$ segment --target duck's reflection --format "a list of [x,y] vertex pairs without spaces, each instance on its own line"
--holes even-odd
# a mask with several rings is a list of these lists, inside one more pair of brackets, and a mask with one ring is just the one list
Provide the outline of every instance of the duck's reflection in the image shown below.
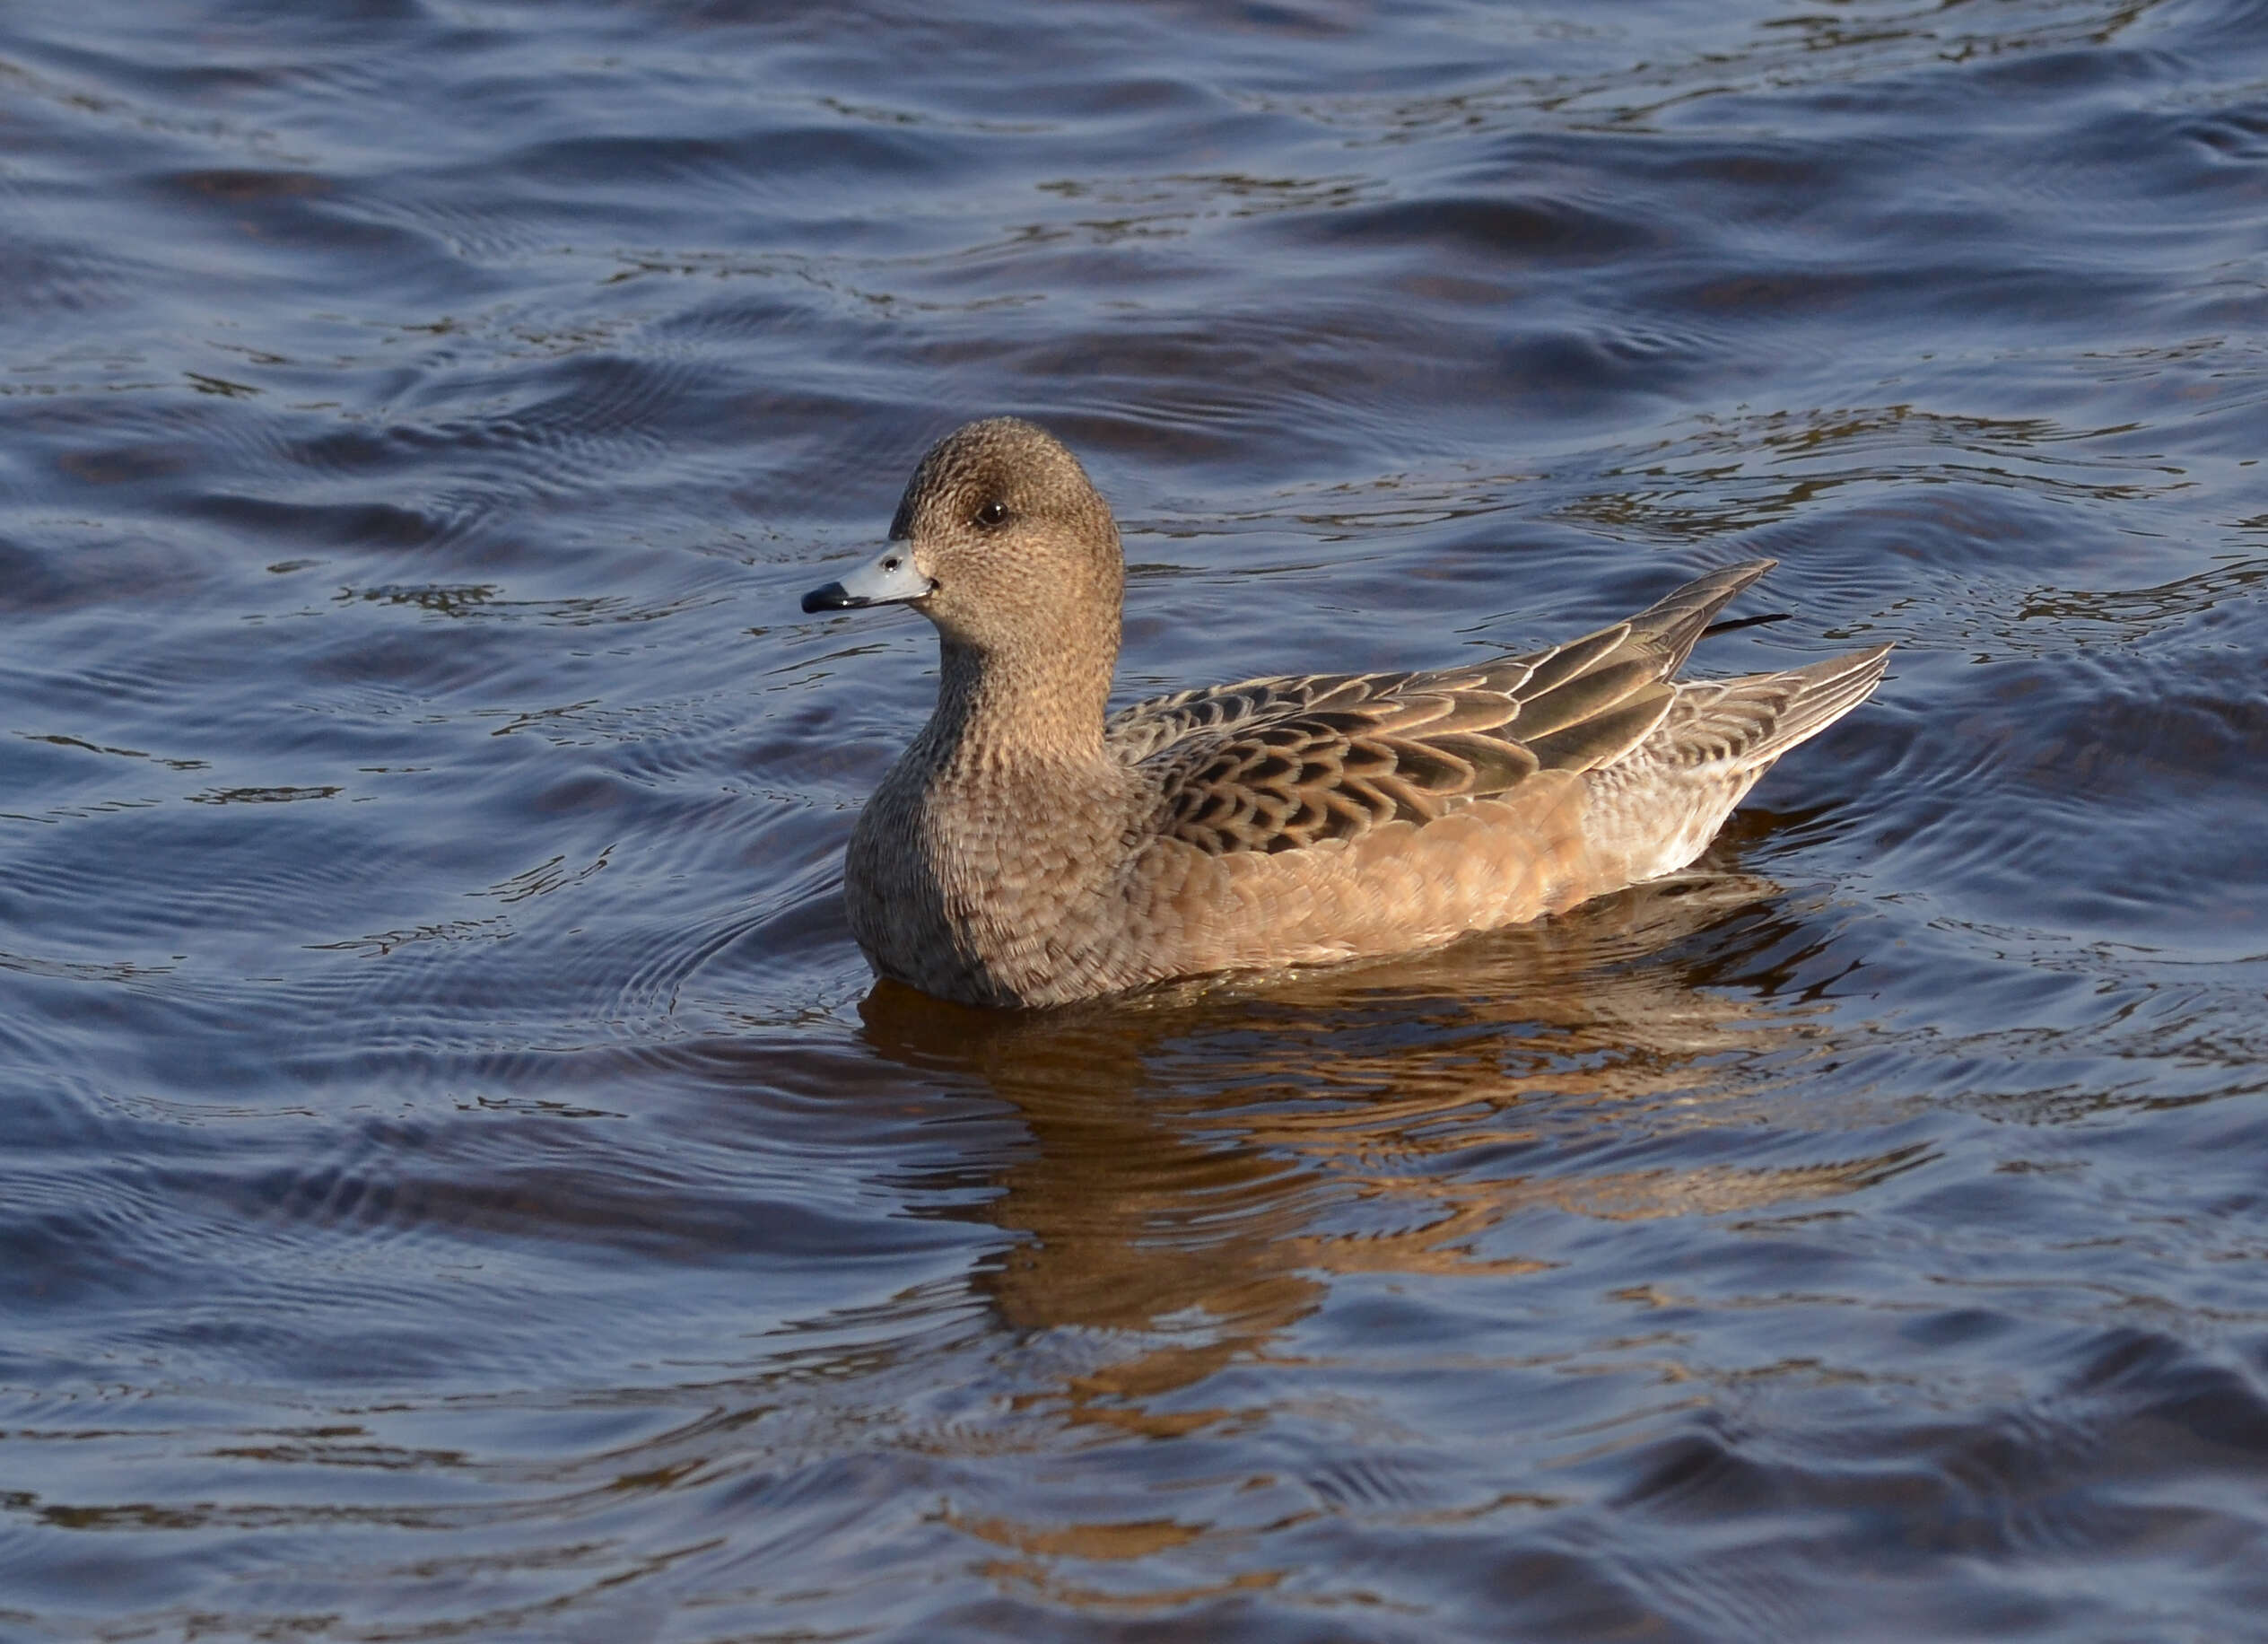
[[[1617,1220],[1760,1207],[1850,1192],[1902,1167],[1903,1153],[1790,1168],[1678,1161],[1677,1136],[1725,1123],[1735,1099],[1787,1077],[1819,1026],[1817,1010],[1771,987],[1713,985],[1731,948],[1784,953],[1791,938],[1778,886],[1707,865],[1702,870],[1623,893],[1563,919],[1504,931],[1430,956],[1025,1016],[968,1010],[885,984],[862,1005],[868,1039],[885,1057],[935,1073],[979,1077],[1022,1115],[1034,1145],[1002,1171],[990,1216],[1026,1237],[987,1280],[1003,1323],[1016,1330],[1079,1327],[1124,1333],[1132,1353],[1074,1379],[1072,1403],[1090,1418],[1148,1428],[1205,1419],[1145,1412],[1144,1396],[1190,1385],[1269,1341],[1316,1306],[1333,1273],[1516,1272],[1536,1267],[1495,1232],[1509,1218],[1542,1206]],[[1662,1145],[1661,1165],[1587,1167],[1600,1125],[1602,1108]]]

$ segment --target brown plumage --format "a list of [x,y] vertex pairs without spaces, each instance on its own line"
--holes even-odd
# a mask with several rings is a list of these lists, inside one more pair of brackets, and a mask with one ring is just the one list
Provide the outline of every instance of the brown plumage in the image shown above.
[[1112,515],[1074,457],[1042,429],[1011,418],[966,424],[923,457],[877,562],[804,598],[806,611],[909,602],[940,630],[938,707],[860,816],[846,858],[845,895],[852,931],[877,973],[963,1003],[1044,1006],[1206,972],[1324,962],[1432,946],[1468,931],[1525,921],[1688,865],[1771,763],[1862,702],[1884,673],[1887,645],[1775,673],[1710,682],[1672,678],[1717,611],[1773,564],[1760,560],[1708,573],[1627,620],[1543,651],[1430,672],[1281,677],[1189,691],[1104,714],[1119,646],[1124,565]]

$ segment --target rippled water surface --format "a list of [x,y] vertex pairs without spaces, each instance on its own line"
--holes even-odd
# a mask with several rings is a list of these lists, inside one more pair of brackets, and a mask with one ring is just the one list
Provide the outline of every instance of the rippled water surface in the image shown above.
[[[1899,0],[989,5],[82,0],[0,13],[0,1633],[12,1640],[2232,1640],[2268,1609],[2268,12],[2229,0]],[[1783,562],[1700,668],[1731,672],[1897,641],[1878,699],[1780,767],[1694,874],[1411,960],[1016,1019],[870,988],[839,907],[840,854],[858,806],[926,713],[935,641],[906,613],[802,617],[795,596],[871,551],[915,455],[957,419],[1028,414],[1073,442],[1121,513],[1130,560],[1127,695],[1281,669],[1418,666],[1574,633],[1738,557]]]

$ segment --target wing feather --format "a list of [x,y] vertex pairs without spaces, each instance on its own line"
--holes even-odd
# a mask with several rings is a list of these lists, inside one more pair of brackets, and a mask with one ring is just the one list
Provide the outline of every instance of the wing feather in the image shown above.
[[1131,705],[1109,720],[1105,738],[1117,755],[1149,775],[1158,794],[1160,832],[1212,853],[1287,851],[1358,837],[1393,820],[1424,825],[1467,803],[1505,792],[1545,769],[1587,771],[1624,757],[1657,730],[1680,696],[1667,681],[1720,608],[1771,565],[1758,561],[1697,579],[1636,616],[1544,651],[1429,673],[1286,676],[1191,691]]
[[1612,763],[1629,753],[1653,730],[1669,711],[1676,695],[1674,687],[1658,682],[1644,693],[1616,702],[1603,710],[1555,730],[1529,743],[1530,751],[1547,768],[1586,771]]

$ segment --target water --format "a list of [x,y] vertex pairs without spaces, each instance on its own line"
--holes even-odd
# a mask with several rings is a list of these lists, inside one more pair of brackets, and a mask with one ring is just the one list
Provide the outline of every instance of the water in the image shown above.
[[[81,0],[0,20],[0,1638],[82,1639],[2228,1640],[2254,1632],[2268,1588],[2268,15],[2223,0],[1050,7]],[[1018,1020],[869,989],[836,895],[852,814],[926,711],[934,642],[904,613],[805,619],[795,597],[869,552],[920,447],[964,415],[1042,419],[1085,455],[1128,530],[1128,695],[1280,669],[1411,667],[1574,633],[1739,556],[1784,562],[1747,608],[1792,616],[1709,643],[1705,672],[1899,643],[1879,699],[1786,761],[1694,876],[1425,958]]]

